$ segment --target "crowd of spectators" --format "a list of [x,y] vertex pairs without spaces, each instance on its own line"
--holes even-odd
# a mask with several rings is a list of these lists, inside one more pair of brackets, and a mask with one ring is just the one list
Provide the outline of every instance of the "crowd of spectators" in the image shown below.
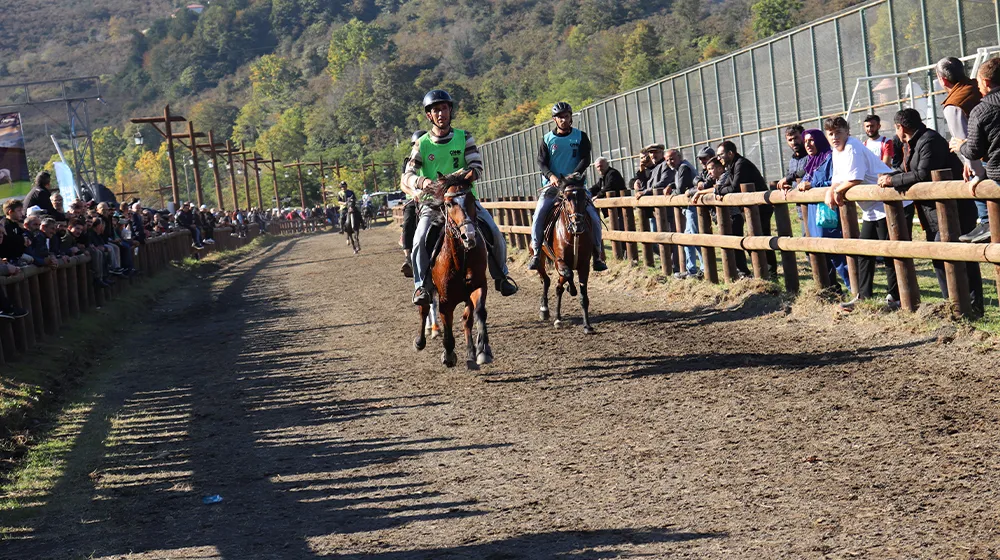
[[[973,194],[982,178],[1000,182],[1000,57],[983,62],[975,79],[968,78],[963,62],[950,56],[936,64],[937,79],[948,92],[942,104],[950,140],[925,124],[919,112],[909,108],[894,113],[892,138],[883,134],[882,118],[872,113],[863,120],[864,136],[852,137],[849,123],[843,117],[825,118],[822,130],[793,125],[784,130],[790,153],[785,175],[776,183],[779,190],[828,188],[825,203],[809,204],[802,218],[809,237],[841,238],[843,234],[838,209],[846,203],[845,194],[859,184],[874,184],[904,192],[915,183],[931,181],[931,170],[951,170],[954,178],[964,178]],[[695,170],[679,149],[666,150],[662,144],[649,145],[641,150],[638,169],[628,183],[605,157],[594,161],[598,179],[591,191],[595,197],[630,189],[640,198],[660,188],[667,194],[686,194],[692,201],[686,212],[685,234],[699,232],[695,208],[706,197],[741,192],[741,185],[752,184],[754,192],[770,190],[757,165],[742,155],[731,140],[698,151],[699,170]],[[990,241],[989,218],[984,201],[958,200],[961,241],[978,243]],[[928,241],[942,240],[935,202],[906,202],[903,209],[904,228],[912,235],[913,219],[917,217]],[[890,239],[885,210],[882,202],[860,201],[860,239]],[[848,311],[860,300],[873,298],[877,258],[861,256],[858,260],[857,298],[839,304]],[[846,256],[825,254],[831,284],[835,292],[851,291]],[[696,248],[685,247],[684,264],[674,263],[676,278],[703,277],[704,268]],[[974,312],[983,312],[982,280],[978,263],[965,264]],[[728,219],[732,235],[743,236],[746,223],[739,207],[713,209],[713,220]],[[893,310],[901,305],[893,259],[883,261],[887,282],[886,305]],[[773,206],[759,205],[763,235],[770,235]],[[745,251],[735,251],[736,266],[741,277],[751,276]],[[933,262],[942,296],[949,297],[942,261]],[[774,251],[766,251],[767,275],[776,279],[777,261]],[[639,215],[651,231],[657,231],[651,208],[640,208]],[[669,229],[677,232],[672,213],[667,213]]]

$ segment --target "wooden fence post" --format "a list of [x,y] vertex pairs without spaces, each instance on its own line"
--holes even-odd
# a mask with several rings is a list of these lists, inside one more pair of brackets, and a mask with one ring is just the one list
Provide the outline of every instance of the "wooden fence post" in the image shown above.
[[[855,203],[851,201],[846,201],[840,208],[840,214],[843,238],[848,239],[858,239],[860,236],[860,229],[858,223],[857,207]],[[859,284],[858,261],[857,257],[848,255],[847,259],[849,278],[851,286],[851,291],[854,297],[857,297],[859,292]]]
[[[810,265],[813,281],[822,289],[826,289],[831,286],[829,273],[827,256],[825,254],[807,253]],[[801,224],[804,237],[811,237],[809,231],[808,223],[809,219],[809,205],[805,204],[799,205],[801,213]]]
[[[661,265],[661,272],[668,277],[672,274],[673,268],[672,256],[673,254],[672,247],[667,244],[659,244],[659,253]],[[655,212],[658,228],[662,232],[666,231],[668,227],[667,209],[663,207],[656,207]],[[661,196],[664,191],[660,188],[654,190],[655,196]]]
[[[762,236],[763,232],[758,208],[754,205],[743,207],[747,233],[751,236]],[[751,251],[752,264],[754,275],[757,279],[769,280],[768,267],[764,251]],[[750,193],[755,192],[755,185],[751,184],[741,184],[740,187],[742,193]]]
[[[901,308],[910,312],[916,311],[920,301],[919,287],[914,263],[912,259],[895,258],[894,265],[899,291]],[[910,224],[905,223],[906,217],[902,202],[884,202],[887,226],[890,241],[911,241],[909,230]]]
[[[722,253],[723,275],[728,282],[735,282],[738,278],[738,271],[735,258],[735,250],[723,248]],[[720,234],[729,236],[733,235],[731,214],[734,208],[726,206],[715,206],[716,218]],[[710,217],[711,207],[705,207]],[[699,216],[700,216],[702,206],[699,206]],[[709,225],[711,221],[709,218]]]
[[17,288],[16,293],[18,297],[18,305],[22,308],[29,311],[29,314],[23,318],[15,321],[15,329],[18,325],[23,329],[28,348],[33,347],[36,343],[34,324],[35,317],[30,313],[31,306],[30,285],[27,277],[23,277],[15,286]]
[[[718,270],[714,248],[709,246],[702,246],[701,251],[703,263],[705,267],[705,277],[712,283],[719,283]],[[711,210],[708,206],[698,206],[699,234],[712,234],[712,229]],[[722,224],[723,220],[719,218],[719,223]]]
[[[27,317],[10,321],[13,333],[15,347],[18,353],[25,354],[29,349],[29,336],[30,326],[26,324]],[[22,295],[21,295],[24,285],[24,281],[6,284],[7,295],[8,299],[17,305],[21,306]]]
[[[642,243],[643,263],[644,265],[651,268],[655,266],[655,263],[653,249],[654,245],[649,243]],[[636,223],[638,232],[649,232],[650,230],[648,221],[644,218],[645,208],[635,208],[635,214],[638,219]]]
[[[678,233],[684,233],[686,224],[685,207],[673,207],[673,211],[674,219],[672,224],[668,224],[668,230]],[[675,259],[676,267],[679,272],[686,272],[685,263],[686,256],[684,252],[684,245],[675,245],[673,248],[675,255]]]
[[[608,213],[609,217],[610,231],[623,231],[623,222],[622,215],[619,208],[608,208]],[[623,242],[617,241],[612,241],[612,248],[615,258],[621,260],[625,260],[625,247]],[[609,191],[605,194],[607,198],[617,198],[621,196],[620,191]]]
[[[533,222],[533,212],[527,209],[522,209],[518,211],[521,212],[522,220],[524,225],[531,227]],[[531,237],[530,234],[523,234],[519,235],[518,248],[523,250],[530,246],[530,241]],[[518,201],[534,201],[533,197],[518,196]]]
[[[799,276],[797,268],[797,264],[796,253],[789,251],[781,251],[782,271],[786,291],[795,293],[799,291]],[[793,237],[791,221],[788,206],[788,204],[773,204],[773,212],[776,228],[777,236]],[[768,191],[768,198],[772,194],[777,191]]]
[[[1000,202],[992,200],[986,202],[988,211],[991,237],[991,243],[1000,243]],[[997,286],[998,294],[1000,294],[1000,265],[994,265],[995,277],[995,281]]]
[[[944,265],[950,301],[956,306],[960,315],[969,316],[972,312],[972,306],[966,267],[966,263],[958,261],[944,261]],[[941,200],[936,203],[941,242],[958,242],[961,234],[961,228],[958,213],[957,200]],[[932,182],[952,180],[952,174],[950,170],[932,170],[931,175]]]
[[[629,207],[627,208],[622,208],[624,217],[623,226],[623,231],[636,232],[635,213],[635,207]],[[630,263],[638,264],[638,247],[636,242],[626,242],[626,256]],[[622,197],[631,197],[633,196],[629,190]]]

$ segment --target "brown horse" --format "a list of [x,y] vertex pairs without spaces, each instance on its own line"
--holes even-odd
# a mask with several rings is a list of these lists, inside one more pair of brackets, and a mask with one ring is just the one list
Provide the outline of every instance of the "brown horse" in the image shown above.
[[[430,191],[443,193],[442,211],[444,224],[440,249],[430,271],[435,292],[434,297],[438,307],[439,324],[443,337],[444,350],[441,360],[446,367],[454,367],[457,362],[453,329],[453,316],[458,303],[465,303],[464,321],[467,349],[467,366],[470,370],[493,361],[493,357],[488,338],[486,301],[487,291],[487,251],[485,243],[476,226],[476,201],[471,189],[471,174],[463,176],[440,176]],[[431,305],[419,307],[420,328],[413,347],[420,352],[426,345],[425,324]],[[473,325],[478,329],[478,336],[473,338]]]
[[600,227],[600,224],[592,224],[585,206],[590,203],[584,186],[577,184],[567,184],[565,180],[560,179],[560,191],[556,204],[553,209],[554,223],[546,231],[546,241],[551,243],[542,243],[542,251],[545,258],[540,259],[538,271],[542,284],[542,293],[540,305],[540,319],[549,320],[548,296],[550,284],[550,278],[546,270],[547,259],[553,262],[559,275],[556,291],[556,318],[553,325],[558,328],[563,325],[561,310],[563,291],[568,289],[571,296],[577,296],[577,290],[574,284],[574,270],[578,274],[580,302],[582,309],[584,330],[585,334],[593,334],[595,330],[590,323],[589,310],[588,282],[593,254],[592,227]]

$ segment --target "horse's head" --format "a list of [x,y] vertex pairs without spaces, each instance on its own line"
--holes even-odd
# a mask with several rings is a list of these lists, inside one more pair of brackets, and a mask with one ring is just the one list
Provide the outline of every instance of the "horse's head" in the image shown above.
[[583,183],[583,178],[574,174],[560,179],[559,184],[562,191],[562,210],[566,217],[566,224],[567,232],[574,235],[581,234],[587,232],[586,207],[588,203],[587,191]]
[[348,198],[346,202],[347,206],[348,209],[352,211],[356,209],[356,199],[354,198]]
[[451,235],[461,240],[466,251],[474,249],[477,244],[477,234],[475,224],[476,208],[475,197],[471,190],[473,173],[471,171],[466,174],[444,176],[439,173],[438,180],[440,190],[443,194],[447,229]]

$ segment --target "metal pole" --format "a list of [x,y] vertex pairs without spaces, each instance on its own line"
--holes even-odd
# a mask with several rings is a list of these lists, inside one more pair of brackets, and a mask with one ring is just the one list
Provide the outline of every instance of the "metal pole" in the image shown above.
[[195,190],[198,208],[203,204],[203,196],[200,172],[198,165],[198,158],[197,139],[194,131],[193,122],[189,121],[187,122],[188,136],[190,144],[192,169],[194,176]]
[[273,155],[273,152],[269,152],[270,167],[272,172],[272,180],[274,189],[275,203],[275,208],[280,210],[281,204],[278,192],[278,186],[276,168],[276,162]]
[[164,109],[164,121],[165,133],[167,144],[167,151],[170,171],[171,183],[171,190],[174,206],[175,212],[179,204],[180,194],[179,196],[178,180],[175,163],[175,154],[172,136],[171,117],[169,105],[166,105]]
[[249,177],[249,171],[247,165],[245,143],[241,141],[240,148],[242,162],[244,189],[245,195],[246,209],[249,210],[251,202],[250,198]]
[[746,151],[743,139],[743,130],[741,108],[739,101],[739,81],[738,74],[735,62],[735,55],[730,59],[731,61],[733,75],[734,97],[734,103],[736,110],[736,129],[739,137],[740,151],[742,154]]
[[[778,97],[776,76],[773,49],[773,43],[768,43],[768,51],[771,80],[771,88],[775,119],[774,120],[774,126],[777,127],[781,121],[778,103]],[[786,173],[785,163],[783,158],[779,158],[778,165],[782,175]],[[782,133],[780,129],[776,128],[775,133],[777,143],[780,147]]]
[[823,114],[822,107],[822,99],[819,76],[818,65],[818,60],[816,52],[815,33],[815,28],[810,25],[809,30],[811,49],[811,54],[814,77],[814,84],[816,95],[817,118]]
[[260,183],[260,172],[258,160],[260,159],[257,153],[253,151],[253,163],[256,192],[257,192],[259,209],[262,210],[263,208],[263,202],[262,191]]
[[715,79],[717,99],[717,107],[720,120],[720,137],[725,137],[725,121],[721,98],[722,97],[721,86],[718,69],[718,62],[712,64],[715,75]]
[[706,97],[704,73],[703,73],[702,69],[699,69],[699,81],[701,85],[701,102],[704,122],[705,124],[705,129],[706,139],[711,138],[709,118],[707,110],[707,101]]
[[960,52],[960,56],[963,57],[967,55],[966,46],[965,33],[964,20],[963,22],[964,15],[963,11],[962,0],[955,0],[957,17],[959,46]]
[[842,48],[841,44],[839,20],[834,20],[834,24],[835,42],[837,54],[837,64],[839,76],[843,111],[847,111],[847,103],[845,87],[845,78],[843,64]]
[[796,65],[795,62],[796,59],[795,54],[794,42],[791,34],[788,38],[792,76],[793,95],[795,107],[795,116],[796,122],[801,121],[801,110],[799,102]]
[[[864,60],[864,66],[865,76],[871,76],[871,69],[870,56],[868,44],[868,36],[866,10],[864,9],[859,11],[862,37],[862,44]],[[871,84],[866,81],[866,87],[868,95],[869,106],[874,105],[874,99]],[[844,110],[850,110],[854,107],[850,107]],[[962,0],[956,0],[960,2]]]
[[226,143],[227,149],[228,169],[230,177],[230,182],[233,200],[233,211],[238,210],[239,206],[238,201],[235,173],[235,164],[233,160],[233,147],[230,140],[227,139]]
[[664,143],[668,145],[669,140],[666,128],[665,112],[666,113],[663,96],[663,81],[657,83],[658,95],[658,102],[660,107],[661,119],[661,130],[663,135]]
[[217,203],[221,209],[223,204],[222,197],[221,184],[218,166],[216,145],[214,141],[214,135],[212,130],[209,130],[208,134],[209,144],[211,145],[211,149],[210,153],[212,165],[214,183],[217,200]]
[[673,106],[673,110],[675,118],[675,131],[677,135],[678,145],[684,143],[680,130],[679,115],[679,111],[677,107],[677,97],[675,83],[675,79],[670,79],[670,88],[672,96]]
[[685,91],[687,99],[687,107],[689,119],[689,128],[691,135],[691,142],[694,142],[696,138],[695,128],[693,120],[693,109],[692,104],[693,102],[690,89],[689,73],[684,73],[684,79]]
[[[298,183],[300,192],[301,206],[303,210],[306,208],[304,189],[301,170],[301,162],[297,157],[295,166],[297,170]],[[365,168],[362,164],[362,170]]]

